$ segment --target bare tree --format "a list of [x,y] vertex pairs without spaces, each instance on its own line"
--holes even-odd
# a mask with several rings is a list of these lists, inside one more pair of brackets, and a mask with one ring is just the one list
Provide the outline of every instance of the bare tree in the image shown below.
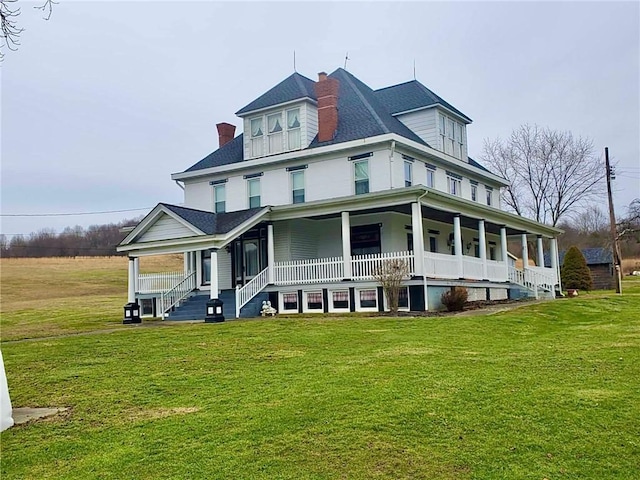
[[373,276],[382,287],[390,310],[393,315],[397,314],[398,310],[400,288],[402,287],[402,282],[409,273],[409,267],[407,261],[400,259],[385,259],[382,263],[376,270]]
[[511,133],[510,137],[505,141],[499,138],[493,140],[485,139],[482,158],[485,163],[491,166],[496,173],[509,181],[510,185],[502,190],[502,201],[505,206],[519,215],[532,218],[539,222],[557,225],[560,219],[573,213],[601,194],[604,175],[604,168],[595,154],[592,141],[580,137],[576,138],[568,131],[557,131],[535,125],[522,125]]
[[[18,25],[18,18],[21,12],[20,7],[15,5],[18,0],[0,0],[0,37],[2,41],[0,48],[4,48],[6,46],[9,50],[13,51],[17,50],[20,43],[20,36],[24,29]],[[45,0],[43,3],[34,7],[36,9],[42,10],[44,14],[43,19],[48,21],[51,17],[53,5],[59,3],[52,0]],[[4,54],[0,49],[0,61],[4,59]]]

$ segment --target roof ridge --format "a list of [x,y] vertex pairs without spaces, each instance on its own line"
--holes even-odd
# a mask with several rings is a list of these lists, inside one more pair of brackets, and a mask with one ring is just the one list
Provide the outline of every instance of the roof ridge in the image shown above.
[[352,78],[356,78],[347,71],[339,67],[336,71],[331,74],[341,71],[345,73],[345,79],[349,82],[356,93],[367,109],[372,115],[378,124],[386,134],[391,132],[370,103],[356,85]]
[[415,79],[407,81],[397,84],[391,85],[374,90],[373,91],[377,93],[383,90],[394,88],[404,85],[412,83],[421,83]]

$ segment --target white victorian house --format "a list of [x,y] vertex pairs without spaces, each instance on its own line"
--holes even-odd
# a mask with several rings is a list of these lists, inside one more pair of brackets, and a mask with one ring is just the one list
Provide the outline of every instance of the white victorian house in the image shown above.
[[[504,211],[500,207],[500,190],[507,182],[467,156],[467,127],[472,120],[416,80],[374,91],[342,68],[329,75],[321,73],[316,83],[296,72],[236,113],[242,120],[243,132],[234,138],[235,127],[227,123],[218,124],[219,148],[186,170],[171,176],[184,187],[184,206],[158,204],[124,239],[117,249],[129,255],[129,307],[140,307],[142,315],[204,319],[207,308],[222,303],[226,318],[257,315],[256,305],[267,299],[282,313],[385,311],[385,298],[372,275],[385,259],[404,258],[411,267],[400,300],[401,308],[418,311],[440,308],[440,294],[456,285],[466,286],[472,299],[498,299],[526,295],[552,295],[559,282],[556,236],[562,231]],[[144,255],[184,253],[184,271],[139,275],[138,259]],[[518,236],[527,256],[527,240],[536,244],[537,266],[517,270],[508,257],[507,240]],[[552,261],[551,268],[543,268],[545,249]]]

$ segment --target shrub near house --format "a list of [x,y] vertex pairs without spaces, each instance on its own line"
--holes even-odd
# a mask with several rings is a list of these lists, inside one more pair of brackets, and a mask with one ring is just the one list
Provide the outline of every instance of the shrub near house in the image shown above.
[[593,282],[589,268],[587,266],[585,258],[581,252],[576,246],[572,246],[566,253],[561,270],[561,277],[563,285],[567,289],[585,290],[589,291],[593,289]]

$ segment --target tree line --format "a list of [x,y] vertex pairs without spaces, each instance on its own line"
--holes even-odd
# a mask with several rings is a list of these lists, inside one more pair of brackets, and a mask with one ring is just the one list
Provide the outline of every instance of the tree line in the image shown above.
[[140,219],[132,219],[116,223],[97,225],[92,225],[86,228],[79,226],[65,228],[60,234],[50,229],[43,229],[28,235],[13,235],[10,239],[5,235],[0,235],[0,256],[4,258],[21,257],[65,257],[88,256],[105,256],[122,255],[116,251],[116,247],[127,235],[121,230],[126,227],[135,225]]

